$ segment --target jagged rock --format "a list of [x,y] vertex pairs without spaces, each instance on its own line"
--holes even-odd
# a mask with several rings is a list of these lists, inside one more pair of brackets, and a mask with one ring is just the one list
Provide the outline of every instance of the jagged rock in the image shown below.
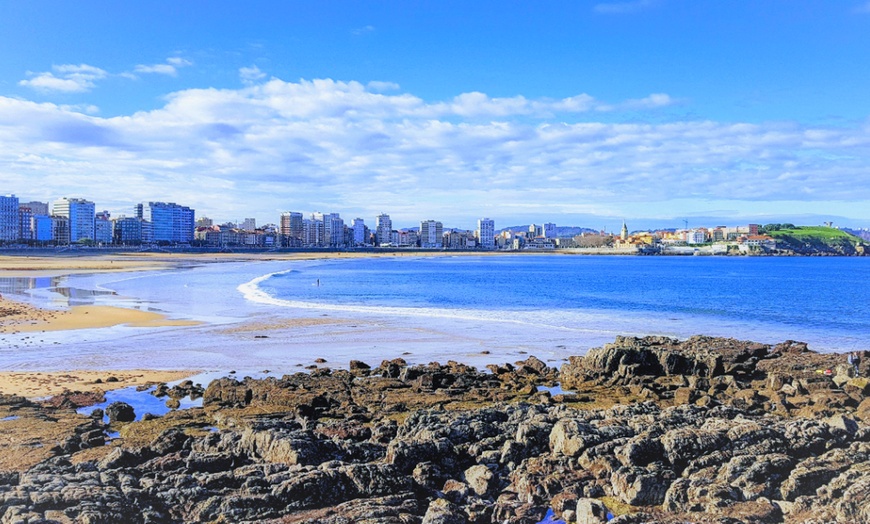
[[435,499],[429,505],[421,524],[467,524],[467,520],[466,516],[459,507],[445,499]]
[[133,407],[126,403],[122,402],[115,402],[106,407],[106,414],[108,417],[110,424],[118,422],[131,422],[135,420],[135,415]]
[[573,518],[569,515],[562,515],[573,522],[594,524],[608,522],[607,516],[608,512],[607,507],[600,501],[588,498],[577,499],[575,512]]
[[483,465],[475,465],[465,470],[464,474],[465,480],[472,490],[479,496],[484,498],[493,496],[496,492],[499,486],[499,481],[497,476],[490,469]]
[[524,361],[520,361],[515,363],[517,367],[527,373],[530,372],[539,375],[544,375],[549,367],[542,361],[534,356],[531,356]]
[[629,466],[644,467],[653,462],[661,461],[665,455],[665,449],[660,439],[651,437],[647,435],[641,435],[630,439],[625,445],[616,449],[615,454],[616,458],[625,466]]
[[[813,353],[800,343],[771,346],[697,336],[682,342],[663,337],[621,338],[592,358],[571,358],[561,374],[532,358],[485,373],[454,362],[416,366],[389,360],[370,373],[328,370],[261,379],[220,379],[207,387],[203,409],[182,410],[124,427],[114,448],[95,449],[105,429],[99,420],[77,417],[70,430],[54,439],[39,462],[16,473],[0,471],[0,522],[74,519],[143,522],[209,521],[346,524],[453,522],[537,524],[548,507],[568,522],[604,522],[607,510],[598,499],[634,505],[633,512],[609,522],[673,523],[866,522],[870,519],[870,428],[864,415],[870,412],[862,385],[852,378],[837,391],[835,381],[817,369],[837,369],[845,357]],[[567,381],[578,384],[576,403],[558,405],[535,393],[537,384]],[[6,407],[0,397],[0,408],[16,416],[29,410],[48,422],[67,410],[61,406],[14,403]]]
[[604,440],[596,428],[585,421],[576,419],[563,419],[556,422],[549,436],[549,443],[551,451],[555,454],[571,457],[579,456],[583,451],[592,446],[599,444]]
[[721,431],[713,431],[694,428],[682,428],[670,430],[662,436],[661,441],[667,459],[679,472],[692,460],[724,447],[728,440],[725,433]]
[[851,466],[853,459],[848,452],[842,449],[834,449],[818,457],[811,457],[797,464],[783,483],[781,487],[782,498],[789,501],[794,501],[797,497],[815,494],[817,489]]
[[671,482],[677,476],[671,471],[666,469],[650,470],[645,468],[627,467],[622,467],[612,473],[611,482],[614,495],[627,504],[638,506],[650,506],[662,504]]
[[312,432],[301,430],[290,431],[270,429],[258,430],[250,429],[243,432],[239,443],[240,447],[248,453],[269,462],[291,465],[302,464],[318,464],[329,460],[322,450]]

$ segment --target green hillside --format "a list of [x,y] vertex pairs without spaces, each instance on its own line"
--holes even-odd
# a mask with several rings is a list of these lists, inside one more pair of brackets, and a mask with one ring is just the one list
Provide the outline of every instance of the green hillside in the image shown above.
[[770,224],[763,227],[764,232],[777,240],[779,249],[789,249],[801,254],[828,254],[851,255],[856,253],[855,246],[863,240],[853,235],[835,228],[820,226],[801,226]]

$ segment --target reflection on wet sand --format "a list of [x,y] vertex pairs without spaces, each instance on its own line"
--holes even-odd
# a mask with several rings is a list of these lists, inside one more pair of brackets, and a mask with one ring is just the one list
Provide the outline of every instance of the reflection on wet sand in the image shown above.
[[17,297],[29,298],[36,292],[51,292],[52,302],[58,305],[63,306],[92,305],[96,303],[96,297],[116,295],[113,291],[77,288],[64,285],[67,280],[66,276],[46,276],[42,277],[8,277],[0,278],[0,294],[12,295]]

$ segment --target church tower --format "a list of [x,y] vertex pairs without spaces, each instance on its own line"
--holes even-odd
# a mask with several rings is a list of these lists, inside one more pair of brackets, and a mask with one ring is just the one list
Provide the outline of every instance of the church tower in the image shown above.
[[623,223],[620,235],[621,240],[626,241],[628,240],[628,232],[627,227],[625,221],[623,221]]

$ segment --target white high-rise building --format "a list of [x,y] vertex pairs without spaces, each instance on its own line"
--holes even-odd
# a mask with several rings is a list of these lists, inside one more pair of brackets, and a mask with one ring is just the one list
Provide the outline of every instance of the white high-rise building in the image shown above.
[[61,198],[53,203],[52,208],[52,214],[58,216],[68,218],[68,233],[67,242],[74,243],[83,240],[95,240],[95,204],[87,200],[78,198]]
[[366,229],[363,218],[355,218],[353,221],[353,243],[358,246],[366,244],[365,231]]
[[14,242],[18,241],[20,236],[19,207],[19,199],[14,195],[9,195],[5,196],[0,196],[0,241],[5,242]]
[[317,221],[322,223],[323,227],[323,237],[321,241],[318,245],[325,247],[342,247],[344,244],[344,221],[340,217],[338,213],[325,213],[316,212],[311,215],[312,221]]
[[478,219],[477,238],[482,249],[493,249],[495,246],[494,236],[495,238],[494,225],[494,220],[487,218]]
[[441,248],[443,245],[443,227],[442,223],[434,220],[421,221],[420,232],[420,246],[424,248]]
[[325,246],[325,232],[324,223],[322,220],[314,218],[312,214],[312,219],[303,219],[303,238],[302,245],[308,247],[321,247]]
[[691,230],[686,233],[686,240],[687,244],[702,244],[706,242],[706,235],[704,231],[700,230]]
[[255,218],[245,218],[242,225],[241,229],[245,231],[255,231],[256,229],[256,222]]
[[392,240],[391,236],[392,234],[392,223],[389,215],[385,214],[382,214],[376,217],[376,241],[377,245],[389,244]]

